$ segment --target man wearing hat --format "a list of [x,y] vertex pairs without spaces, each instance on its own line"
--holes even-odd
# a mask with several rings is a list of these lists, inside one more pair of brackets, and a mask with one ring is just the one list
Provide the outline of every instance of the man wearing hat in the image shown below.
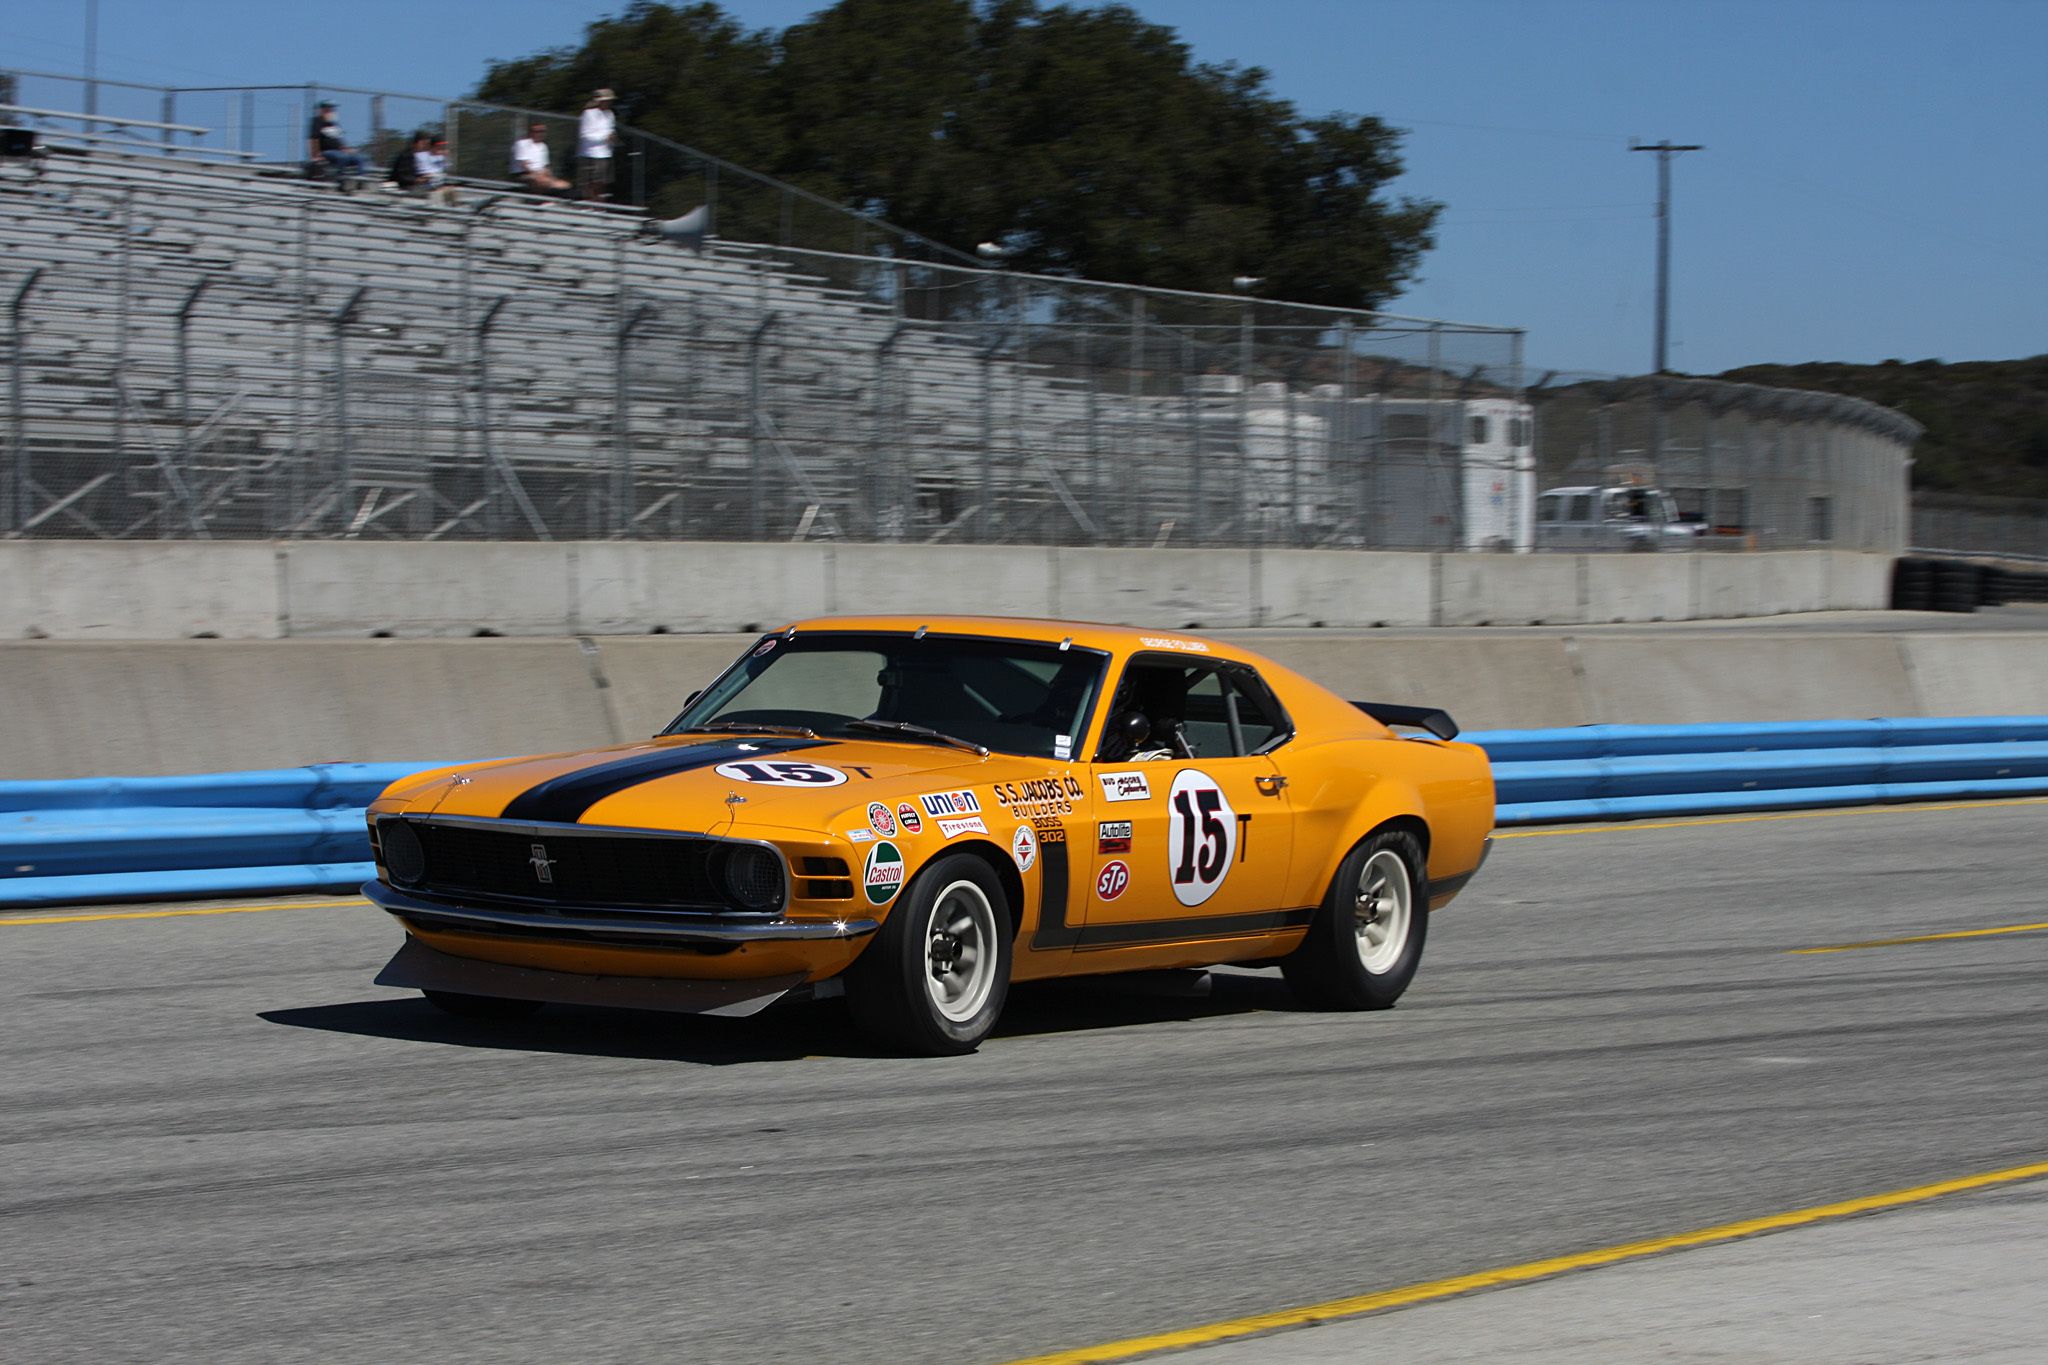
[[360,154],[348,144],[335,112],[336,106],[333,101],[322,100],[308,128],[309,160],[331,167],[341,193],[349,193],[365,176],[365,163]]
[[579,184],[583,200],[597,202],[609,198],[616,138],[616,118],[612,110],[615,93],[607,87],[596,90],[580,116],[578,138]]

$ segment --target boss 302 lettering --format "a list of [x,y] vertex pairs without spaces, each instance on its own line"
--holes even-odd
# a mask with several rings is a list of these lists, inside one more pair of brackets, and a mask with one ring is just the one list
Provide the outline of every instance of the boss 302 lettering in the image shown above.
[[999,1018],[1013,980],[1277,959],[1295,993],[1313,1007],[1353,1011],[1394,1005],[1418,968],[1429,920],[1479,869],[1491,830],[1493,786],[1484,751],[1439,735],[1398,733],[1415,711],[1347,701],[1297,673],[1226,642],[1072,623],[965,617],[852,617],[802,621],[757,640],[653,740],[584,752],[488,761],[418,774],[390,786],[368,811],[378,878],[363,888],[402,928],[402,946],[378,978],[463,1015],[507,1019],[557,1002],[744,1016],[783,998],[844,994],[855,1022],[890,1045],[926,1055],[972,1050]]

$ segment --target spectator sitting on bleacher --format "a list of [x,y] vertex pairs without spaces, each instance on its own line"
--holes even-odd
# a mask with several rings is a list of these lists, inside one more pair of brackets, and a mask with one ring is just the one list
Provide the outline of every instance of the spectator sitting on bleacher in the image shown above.
[[437,205],[452,206],[457,202],[454,191],[446,186],[445,157],[436,152],[432,135],[422,131],[415,134],[409,146],[399,152],[389,168],[389,180],[394,187],[406,193],[424,197]]
[[365,176],[364,159],[348,144],[335,112],[336,106],[332,101],[321,101],[309,126],[308,137],[309,160],[317,167],[330,168],[335,176],[338,189],[343,193],[349,193]]
[[529,135],[514,144],[512,156],[512,178],[534,191],[549,195],[559,195],[571,188],[568,182],[553,175],[550,166],[550,153],[545,139],[546,125],[540,122],[530,124]]

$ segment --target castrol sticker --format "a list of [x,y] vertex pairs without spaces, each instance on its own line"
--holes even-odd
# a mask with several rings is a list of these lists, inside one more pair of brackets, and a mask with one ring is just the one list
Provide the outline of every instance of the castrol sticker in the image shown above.
[[841,785],[848,781],[846,773],[825,765],[794,761],[746,761],[718,765],[713,771],[719,776],[731,780],[757,784],[822,787]]
[[863,869],[863,887],[866,897],[872,904],[883,905],[893,899],[905,881],[905,865],[901,854],[894,844],[884,840],[876,843],[867,853]]
[[962,834],[971,833],[988,834],[988,829],[981,816],[967,816],[963,817],[939,818],[935,823],[942,836],[949,840]]
[[1012,842],[1012,855],[1020,870],[1028,872],[1034,865],[1038,856],[1038,837],[1029,825],[1021,825],[1016,828]]
[[1124,860],[1112,860],[1101,869],[1096,882],[1096,894],[1098,899],[1105,902],[1113,901],[1119,898],[1130,885],[1130,871]]
[[923,826],[922,818],[916,808],[907,801],[897,805],[896,816],[903,832],[912,835],[921,834]]
[[895,835],[897,828],[895,816],[887,804],[875,802],[868,805],[867,814],[870,826],[876,834],[886,837]]

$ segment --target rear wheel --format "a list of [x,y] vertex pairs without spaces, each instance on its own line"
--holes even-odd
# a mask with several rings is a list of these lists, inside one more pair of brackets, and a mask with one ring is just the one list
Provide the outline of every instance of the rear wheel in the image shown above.
[[1367,837],[1346,856],[1300,947],[1281,963],[1289,987],[1306,1004],[1319,1009],[1366,1010],[1391,1008],[1405,991],[1419,964],[1427,932],[1427,883],[1420,843],[1413,834],[1395,829]]
[[428,1001],[444,1012],[458,1017],[503,1020],[525,1018],[542,1009],[543,1001],[483,996],[435,990],[424,990],[423,994]]
[[846,974],[848,1006],[860,1027],[876,1038],[926,1056],[971,1053],[993,1027],[1004,1006],[1011,971],[1013,919],[1000,883],[986,862],[971,854],[955,853],[928,865],[903,895],[874,938]]

